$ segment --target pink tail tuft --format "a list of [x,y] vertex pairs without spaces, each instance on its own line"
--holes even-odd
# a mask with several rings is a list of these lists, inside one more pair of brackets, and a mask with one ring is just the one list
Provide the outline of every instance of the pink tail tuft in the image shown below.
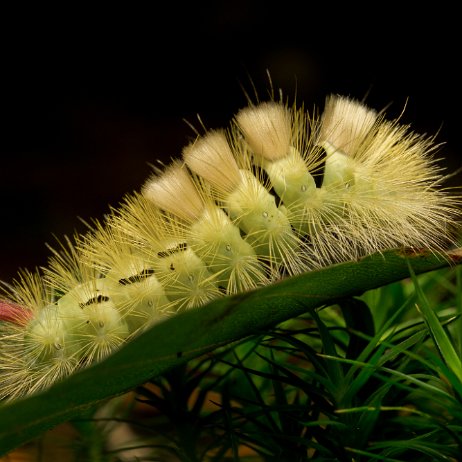
[[8,322],[17,324],[22,325],[26,324],[33,316],[32,312],[28,309],[26,309],[19,305],[10,302],[4,301],[0,301],[0,322]]

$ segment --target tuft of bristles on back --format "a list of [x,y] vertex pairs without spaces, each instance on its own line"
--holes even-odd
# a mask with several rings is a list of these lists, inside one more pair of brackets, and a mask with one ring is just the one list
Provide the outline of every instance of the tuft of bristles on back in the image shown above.
[[292,125],[291,114],[286,106],[273,102],[269,102],[254,106],[250,106],[241,110],[236,116],[237,125],[241,128],[244,136],[250,148],[255,155],[264,157],[271,161],[279,160],[287,155],[287,149],[291,142],[292,136]]
[[230,193],[234,191],[241,181],[241,177],[237,163],[230,146],[227,140],[225,131],[221,130],[215,130],[208,133],[204,136],[197,139],[183,150],[183,158],[189,168],[207,181],[217,190],[226,193]]
[[341,97],[332,95],[327,98],[323,114],[322,113],[319,137],[318,143],[322,145],[322,143],[327,142],[336,149],[338,149],[349,155],[354,155],[367,139],[369,134],[377,121],[378,115],[375,111],[366,107],[360,103],[345,97]]
[[0,305],[0,398],[12,399],[44,389],[80,368],[101,360],[148,327],[181,311],[198,307],[218,297],[254,289],[286,277],[393,248],[408,247],[442,252],[455,243],[460,231],[461,199],[443,186],[445,177],[433,157],[438,146],[432,138],[423,136],[352,99],[341,96],[328,96],[322,116],[310,115],[304,108],[274,100],[251,105],[238,111],[228,128],[209,131],[184,147],[182,157],[163,169],[157,169],[138,192],[127,196],[119,208],[112,209],[103,222],[94,221],[87,234],[65,242],[52,252],[48,267],[34,273],[25,271],[11,284],[7,284]]

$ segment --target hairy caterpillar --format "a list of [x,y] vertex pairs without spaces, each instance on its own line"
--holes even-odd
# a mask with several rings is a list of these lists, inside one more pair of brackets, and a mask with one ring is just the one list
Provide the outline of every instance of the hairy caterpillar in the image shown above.
[[41,390],[75,371],[107,356],[144,329],[182,310],[194,308],[223,295],[250,290],[279,279],[396,247],[426,248],[439,253],[455,242],[459,230],[460,200],[441,186],[445,178],[433,157],[437,146],[432,138],[416,134],[398,121],[387,121],[384,116],[354,100],[339,96],[329,96],[321,117],[308,114],[304,109],[274,100],[250,105],[238,112],[228,128],[210,131],[183,148],[182,159],[154,171],[139,192],[128,196],[118,209],[112,209],[103,222],[96,222],[87,234],[66,240],[60,248],[54,250],[47,267],[37,272],[22,272],[16,281],[7,285],[0,307],[0,399],[13,399]]

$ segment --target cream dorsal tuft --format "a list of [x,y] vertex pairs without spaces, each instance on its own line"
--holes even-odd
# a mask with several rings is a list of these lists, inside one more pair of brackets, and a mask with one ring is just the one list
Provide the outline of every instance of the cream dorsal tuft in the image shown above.
[[235,118],[237,124],[242,131],[248,144],[253,153],[270,161],[275,161],[288,156],[292,138],[292,124],[291,115],[287,108],[283,105],[275,102],[268,102],[253,106],[247,107],[239,111]]
[[185,162],[192,171],[207,181],[218,191],[224,194],[233,192],[238,187],[241,182],[241,175],[232,151],[227,140],[224,130],[215,130],[208,133],[183,149],[183,157]]
[[188,222],[195,221],[203,212],[204,205],[191,178],[188,173],[178,162],[173,162],[163,173],[152,176],[145,184],[142,189],[143,195],[158,207],[171,213]]
[[327,98],[321,120],[318,144],[324,145],[328,151],[333,150],[339,150],[348,155],[358,151],[372,129],[378,120],[378,113],[357,101],[346,97],[332,95]]

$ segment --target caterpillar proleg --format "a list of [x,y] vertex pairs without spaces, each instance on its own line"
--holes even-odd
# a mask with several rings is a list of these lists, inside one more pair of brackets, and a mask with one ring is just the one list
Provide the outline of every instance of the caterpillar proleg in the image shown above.
[[118,208],[112,208],[103,221],[95,221],[88,232],[52,251],[48,266],[35,272],[22,271],[12,284],[7,284],[0,305],[0,399],[10,400],[42,390],[77,370],[103,359],[146,328],[183,310],[193,309],[219,297],[251,290],[290,276],[394,248],[423,248],[440,253],[456,242],[460,228],[460,198],[444,187],[445,176],[433,156],[438,146],[433,138],[414,133],[410,128],[347,97],[328,96],[322,116],[310,114],[302,107],[275,100],[252,104],[238,111],[229,127],[207,132],[185,146],[180,157],[169,166],[156,169],[139,191],[127,196]]

